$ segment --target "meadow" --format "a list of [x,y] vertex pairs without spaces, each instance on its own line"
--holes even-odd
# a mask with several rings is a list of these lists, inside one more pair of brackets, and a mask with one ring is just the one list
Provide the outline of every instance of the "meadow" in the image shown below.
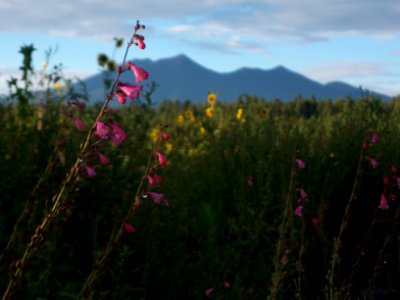
[[400,156],[400,98],[384,101],[367,94],[361,99],[319,99],[298,97],[286,103],[245,94],[227,103],[217,93],[205,91],[203,103],[173,100],[166,100],[156,105],[151,105],[151,94],[126,94],[124,85],[110,86],[119,93],[106,98],[106,102],[123,102],[120,95],[130,99],[116,108],[85,105],[85,95],[79,93],[61,76],[57,67],[43,70],[45,93],[31,93],[29,61],[24,60],[21,79],[10,83],[11,90],[0,106],[0,252],[0,291],[4,291],[4,299],[379,299],[379,295],[396,293],[400,279],[399,246]]

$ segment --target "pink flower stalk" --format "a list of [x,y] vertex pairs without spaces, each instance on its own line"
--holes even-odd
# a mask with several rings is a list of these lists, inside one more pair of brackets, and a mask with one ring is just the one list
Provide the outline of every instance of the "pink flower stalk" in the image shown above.
[[160,193],[152,192],[147,192],[146,194],[150,196],[150,198],[152,198],[155,203],[158,204],[164,199],[164,194]]
[[212,292],[213,294],[214,288],[212,287],[207,289],[206,289],[204,293],[205,293],[206,297],[211,297]]
[[94,177],[96,176],[96,172],[94,167],[88,166],[85,167],[85,168],[88,176],[90,177]]
[[384,194],[382,193],[381,195],[379,208],[385,210],[389,209],[388,202],[387,204],[387,200]]
[[305,167],[305,163],[304,161],[300,159],[296,159],[295,161],[299,169],[304,169]]
[[108,165],[110,161],[109,160],[105,155],[99,152],[97,152],[97,154],[99,157],[101,163],[105,165]]
[[110,125],[112,131],[111,132],[109,136],[116,146],[118,146],[124,141],[125,141],[127,136],[124,130],[122,129],[120,124],[115,122]]
[[139,95],[141,91],[143,88],[143,86],[137,86],[129,83],[123,82],[119,82],[117,87],[116,92],[117,94],[121,94],[126,97],[130,98],[131,100],[135,100]]
[[300,196],[302,200],[307,198],[308,196],[308,195],[304,190],[303,188],[299,188],[298,190],[300,194]]
[[85,127],[85,126],[82,120],[77,117],[74,117],[74,121],[75,125],[78,130],[79,131],[83,131]]
[[128,62],[128,67],[133,71],[135,78],[136,82],[138,83],[144,80],[148,79],[149,74],[148,73],[147,71],[142,68],[137,66],[134,64],[130,62]]
[[110,129],[106,124],[100,121],[97,121],[96,125],[96,129],[95,134],[101,138],[103,139],[104,138],[107,136],[108,136]]
[[123,225],[124,232],[129,233],[134,233],[136,231],[135,227],[128,223],[124,222]]
[[156,151],[156,155],[158,156],[159,164],[163,167],[165,167],[167,164],[167,160],[164,154],[160,151]]
[[302,209],[303,209],[302,205],[298,205],[298,206],[295,210],[294,214],[299,217],[302,217]]

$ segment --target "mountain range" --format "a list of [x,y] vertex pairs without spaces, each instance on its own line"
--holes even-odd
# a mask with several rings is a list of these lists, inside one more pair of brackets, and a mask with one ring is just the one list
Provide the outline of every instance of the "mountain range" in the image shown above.
[[[182,54],[174,57],[154,61],[149,59],[133,60],[135,64],[145,69],[150,74],[148,82],[154,81],[158,86],[152,97],[153,102],[158,103],[165,99],[189,100],[193,102],[204,101],[209,91],[218,93],[220,101],[225,102],[236,100],[239,95],[253,95],[263,97],[267,100],[278,99],[282,101],[288,101],[299,95],[306,97],[313,96],[318,99],[334,99],[349,96],[355,99],[365,95],[365,91],[340,81],[336,81],[322,84],[281,66],[266,70],[255,68],[241,68],[232,72],[220,73],[206,68]],[[101,72],[84,80],[92,102],[101,101],[104,97],[103,80],[105,73]],[[124,72],[121,77],[121,81],[134,82],[132,72]],[[367,91],[385,100],[391,97],[372,91]],[[114,78],[115,74],[110,74],[110,78]]]

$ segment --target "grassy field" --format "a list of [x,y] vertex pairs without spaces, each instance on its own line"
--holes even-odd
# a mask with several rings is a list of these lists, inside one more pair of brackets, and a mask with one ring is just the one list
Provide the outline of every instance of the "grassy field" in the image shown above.
[[[1,290],[6,288],[10,272],[18,268],[18,261],[35,234],[41,236],[29,251],[29,259],[19,274],[14,291],[15,299],[68,299],[78,297],[92,271],[98,270],[85,295],[94,299],[344,299],[366,299],[377,288],[396,288],[399,278],[399,219],[400,147],[400,101],[385,102],[375,99],[339,99],[334,101],[297,98],[287,103],[267,101],[249,95],[227,104],[205,97],[204,103],[195,104],[166,101],[156,107],[134,104],[108,113],[107,117],[126,131],[126,138],[118,147],[111,139],[95,144],[84,158],[86,167],[80,167],[74,182],[66,185],[68,193],[43,232],[36,227],[49,214],[55,198],[72,167],[99,108],[68,105],[67,95],[60,89],[51,92],[41,106],[11,102],[0,106],[1,133],[0,138],[0,194],[1,250]],[[119,227],[123,229],[113,243],[107,259],[99,263],[98,258],[107,254],[110,236],[115,237]],[[159,204],[148,192],[165,195]],[[161,165],[157,152],[167,159],[166,165]],[[103,165],[99,152],[107,157],[109,163]],[[148,181],[157,174],[163,180]],[[76,122],[78,118],[85,124],[84,129]],[[150,174],[147,169],[149,158],[152,165]],[[87,170],[87,166],[95,170],[96,176]]]

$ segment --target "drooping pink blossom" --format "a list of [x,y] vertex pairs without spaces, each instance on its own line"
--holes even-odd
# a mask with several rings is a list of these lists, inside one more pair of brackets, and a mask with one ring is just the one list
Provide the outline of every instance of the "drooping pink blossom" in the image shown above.
[[298,205],[298,206],[295,210],[294,214],[299,217],[302,217],[302,209],[303,209],[302,205]]
[[86,166],[85,168],[88,176],[90,177],[94,177],[96,176],[96,172],[95,168],[90,166]]
[[395,194],[391,193],[389,196],[392,201],[396,200],[397,196]]
[[300,159],[296,159],[295,161],[299,169],[304,169],[305,167],[305,163],[304,161]]
[[389,178],[388,177],[384,177],[383,183],[385,184],[383,185],[389,185]]
[[80,118],[76,117],[74,117],[74,123],[75,125],[78,130],[79,131],[83,131],[85,127],[85,126],[83,122]]
[[104,123],[100,121],[97,121],[96,125],[96,129],[95,134],[101,138],[103,139],[104,138],[109,134],[110,128]]
[[111,131],[109,135],[111,139],[114,143],[117,147],[118,146],[124,141],[125,141],[127,136],[125,132],[122,128],[120,124],[116,122],[110,123]]
[[229,289],[231,286],[231,284],[226,280],[224,280],[223,285],[225,289]]
[[165,167],[167,164],[167,160],[164,154],[160,151],[156,151],[156,154],[158,158],[159,162],[159,164],[163,167]]
[[301,199],[303,200],[307,198],[308,196],[309,195],[305,192],[304,188],[299,188],[298,191],[300,194]]
[[128,62],[128,67],[133,71],[135,78],[136,82],[138,83],[144,80],[148,79],[149,74],[148,73],[147,71],[140,67],[135,65],[134,63]]
[[124,232],[129,233],[134,233],[136,230],[134,226],[126,222],[124,222],[123,225]]
[[380,141],[380,136],[375,132],[371,132],[371,137],[370,135],[371,141],[372,143],[376,143]]
[[155,174],[153,175],[148,175],[147,177],[150,185],[161,184],[162,184],[163,180],[159,175]]
[[145,49],[146,47],[145,43],[144,43],[143,39],[139,39],[137,40],[138,46],[140,49]]
[[387,204],[387,200],[384,194],[382,193],[381,195],[379,208],[385,210],[389,209],[388,202]]
[[397,173],[398,170],[395,166],[391,165],[390,168],[393,174]]
[[378,165],[378,161],[375,159],[368,156],[364,157],[369,161],[372,167],[373,168],[375,169]]
[[168,140],[170,137],[170,135],[168,133],[164,132],[163,134],[162,132],[162,137],[164,140]]
[[143,88],[143,86],[136,86],[136,85],[125,82],[119,82],[116,90],[117,95],[118,93],[131,99],[131,100],[135,100],[140,94],[140,93]]
[[317,217],[313,217],[312,216],[311,221],[314,226],[316,226],[320,224],[320,221]]
[[97,152],[97,154],[99,158],[101,163],[105,165],[109,164],[110,161],[109,160],[105,155],[99,152]]
[[163,193],[151,192],[147,192],[146,194],[157,204],[158,204],[164,199],[164,195]]
[[116,96],[118,100],[121,104],[125,104],[126,103],[126,99],[125,95],[124,95],[120,93],[115,93]]
[[211,297],[212,293],[213,293],[214,289],[213,287],[206,289],[204,293],[205,293],[206,297],[209,297],[207,298]]

